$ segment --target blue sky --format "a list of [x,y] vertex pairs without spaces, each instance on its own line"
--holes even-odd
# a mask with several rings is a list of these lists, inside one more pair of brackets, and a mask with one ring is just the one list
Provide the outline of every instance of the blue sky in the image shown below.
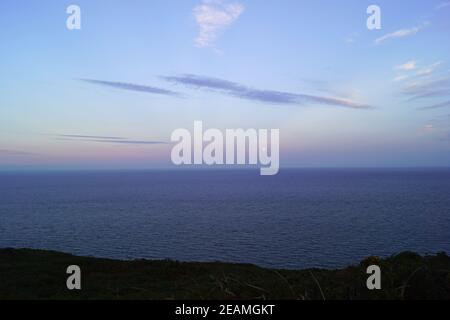
[[[426,1],[370,1],[354,0],[332,1],[244,0],[126,1],[122,0],[34,1],[2,0],[0,4],[0,169],[40,169],[149,168],[170,167],[170,133],[177,128],[192,128],[194,120],[203,120],[205,127],[224,128],[280,128],[281,165],[285,167],[446,166],[450,163],[450,6],[446,0]],[[367,30],[367,6],[375,4],[381,8],[382,30]],[[74,3],[81,8],[81,30],[68,30],[66,8]]]

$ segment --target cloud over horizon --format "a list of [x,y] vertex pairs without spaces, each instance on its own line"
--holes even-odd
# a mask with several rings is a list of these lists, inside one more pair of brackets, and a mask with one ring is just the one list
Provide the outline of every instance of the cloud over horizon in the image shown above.
[[134,140],[126,138],[121,137],[99,136],[84,135],[70,134],[59,134],[55,135],[57,140],[70,141],[92,142],[97,143],[123,144],[147,145],[151,145],[168,144],[167,142],[161,141]]
[[61,134],[57,136],[67,138],[71,138],[90,139],[102,139],[119,140],[124,140],[127,138],[119,137],[101,136],[82,135],[62,134]]
[[355,102],[349,99],[329,97],[309,95],[270,90],[264,90],[251,88],[234,82],[217,78],[207,77],[190,74],[185,74],[177,76],[163,76],[162,78],[175,84],[180,84],[197,89],[203,89],[215,91],[226,95],[242,99],[266,103],[276,104],[297,105],[305,105],[313,103],[360,109],[369,109],[373,108],[372,106]]
[[5,149],[0,149],[0,155],[3,156],[36,156],[39,154],[34,153],[17,150]]

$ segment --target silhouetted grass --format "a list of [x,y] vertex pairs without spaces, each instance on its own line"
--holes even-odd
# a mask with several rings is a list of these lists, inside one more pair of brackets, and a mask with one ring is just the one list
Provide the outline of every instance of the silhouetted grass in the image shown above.
[[[342,299],[346,300],[359,299],[450,299],[450,258],[444,253],[423,257],[414,253],[407,252],[385,259],[371,257],[366,259],[358,265],[339,270],[312,269],[308,270],[272,270],[244,264],[210,263],[185,263],[174,261],[123,261],[82,257],[56,252],[22,249],[0,249],[0,299],[179,299],[219,299],[270,299],[329,300]],[[382,270],[382,291],[369,291],[366,286],[366,267],[372,264],[378,264]],[[69,291],[66,287],[66,268],[70,265],[79,265],[82,270],[82,291]]]

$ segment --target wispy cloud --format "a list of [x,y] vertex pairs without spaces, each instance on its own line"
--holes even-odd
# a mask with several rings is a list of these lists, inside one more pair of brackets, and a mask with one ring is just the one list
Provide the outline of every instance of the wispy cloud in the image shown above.
[[440,103],[436,104],[421,108],[421,109],[425,110],[434,109],[450,107],[450,100],[448,101],[447,101]]
[[433,126],[446,130],[450,130],[450,114],[445,114],[447,115],[440,115],[430,120],[429,123],[433,124]]
[[416,69],[417,62],[416,60],[412,60],[397,66],[396,65],[395,69],[400,70],[406,71],[410,71]]
[[[397,82],[406,80],[410,80],[413,84],[417,83],[418,79],[426,77],[431,78],[434,74],[438,67],[442,65],[444,61],[439,61],[427,66],[421,67],[419,68],[416,61],[408,61],[410,62],[396,66],[395,68],[398,72],[393,81]],[[411,73],[415,70],[418,70],[413,73]]]
[[17,150],[5,149],[0,149],[0,155],[3,156],[35,156],[39,154],[34,153]]
[[194,16],[199,29],[199,33],[195,41],[198,47],[207,47],[212,45],[220,33],[227,27],[237,20],[244,11],[244,5],[237,3],[229,3],[224,0],[203,0],[202,3],[194,8]]
[[423,25],[415,27],[402,29],[396,31],[385,35],[376,39],[374,44],[378,45],[388,40],[396,39],[411,36],[416,34],[426,26],[426,24],[423,24]]
[[437,6],[436,7],[437,10],[444,9],[442,8],[450,7],[450,1],[446,2],[444,2],[442,3]]
[[437,97],[450,95],[450,77],[443,77],[441,78],[424,81],[413,81],[406,84],[402,91],[406,95],[410,96],[409,101],[417,100],[419,99]]
[[201,76],[189,74],[175,76],[167,76],[161,78],[176,84],[181,84],[198,89],[205,89],[215,91],[220,93],[238,98],[243,99],[266,103],[277,104],[305,105],[316,104],[329,105],[352,108],[359,109],[368,109],[372,108],[370,105],[358,103],[349,99],[329,97],[311,95],[285,92],[272,90],[264,90],[251,88],[231,81],[215,78]]
[[449,142],[450,140],[450,115],[442,115],[430,120],[423,126],[419,128],[418,133],[422,135],[431,135],[435,137],[440,141]]
[[418,132],[421,134],[428,134],[433,133],[438,130],[434,125],[429,123],[419,128]]
[[[418,68],[416,61],[410,61],[402,65],[396,66],[395,69],[404,71],[404,74],[397,74],[393,81],[399,82],[402,81],[402,93],[408,97],[408,102],[424,99],[450,96],[450,77],[447,72],[442,72],[441,68],[438,72],[438,68],[443,64],[443,61],[439,61],[427,66]],[[424,109],[432,109],[441,107],[445,105],[445,103],[441,103],[423,108]],[[414,70],[418,70],[413,73],[411,72]]]
[[74,135],[62,134],[57,136],[64,138],[71,138],[90,139],[100,139],[117,140],[124,140],[127,138],[118,137],[100,136],[81,135]]
[[432,74],[442,63],[442,61],[439,61],[433,64],[420,69],[417,73],[418,76],[428,76]]
[[90,79],[80,79],[81,81],[89,83],[96,85],[104,86],[124,90],[140,92],[154,94],[170,96],[177,97],[181,96],[179,93],[172,91],[160,88],[150,86],[127,83],[106,81]]
[[397,75],[393,80],[394,82],[398,82],[403,81],[409,78],[409,76],[407,75]]
[[159,141],[152,141],[132,140],[118,140],[100,139],[91,139],[93,140],[88,140],[92,142],[103,143],[124,144],[144,145],[155,145],[168,144],[167,142]]

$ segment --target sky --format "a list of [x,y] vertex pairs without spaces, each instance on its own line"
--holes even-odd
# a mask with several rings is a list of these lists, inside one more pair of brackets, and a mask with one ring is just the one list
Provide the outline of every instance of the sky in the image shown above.
[[[133,169],[170,168],[171,134],[177,128],[193,129],[194,120],[202,120],[205,128],[280,129],[280,167],[422,167],[449,166],[450,160],[450,0],[383,0],[379,1],[349,0],[183,0],[111,0],[33,1],[1,0],[0,6],[0,170],[99,169]],[[81,30],[69,30],[66,26],[68,5],[77,5],[81,10]],[[374,4],[381,8],[381,30],[367,29],[367,7]]]

